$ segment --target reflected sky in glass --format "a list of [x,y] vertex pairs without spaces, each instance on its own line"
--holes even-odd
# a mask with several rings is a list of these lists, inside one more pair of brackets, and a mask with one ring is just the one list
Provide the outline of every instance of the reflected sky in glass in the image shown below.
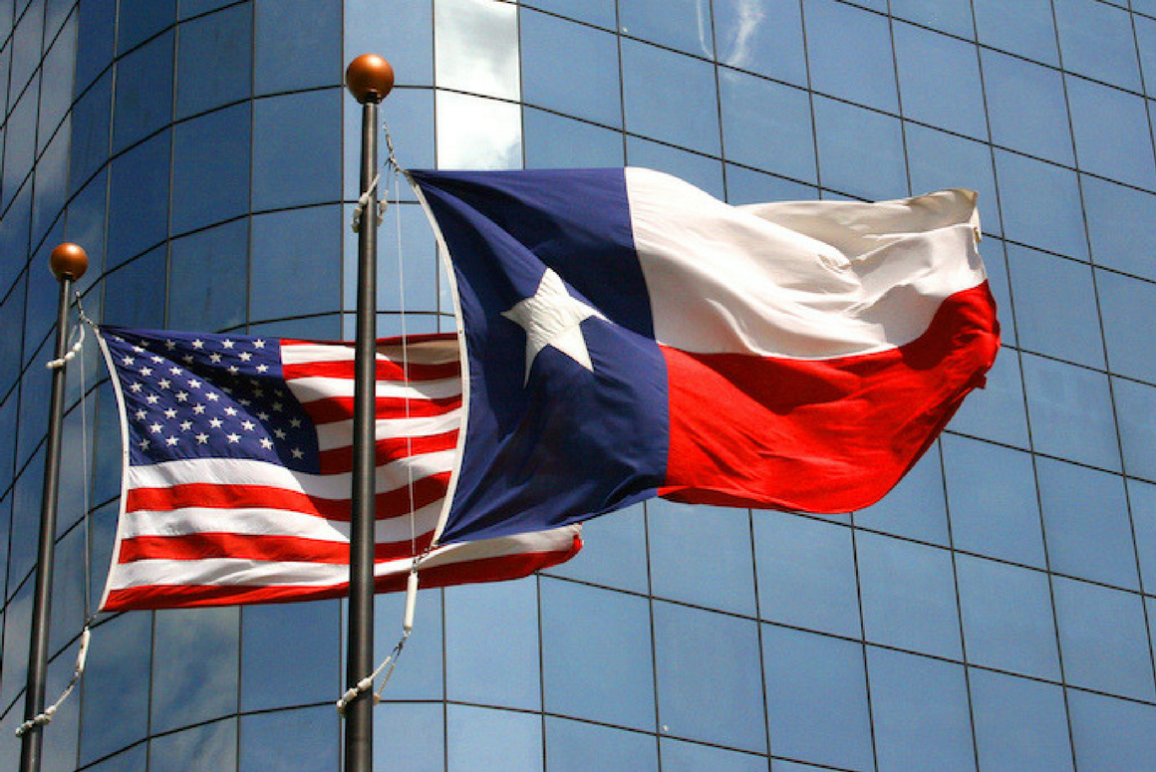
[[521,167],[522,149],[521,108],[516,104],[466,95],[439,91],[436,96],[437,126],[437,150],[439,167],[450,169],[508,169]]
[[[439,0],[435,4],[435,60],[436,82],[439,87],[506,99],[519,99],[519,55],[516,5],[485,0]],[[440,116],[439,124],[446,121]]]

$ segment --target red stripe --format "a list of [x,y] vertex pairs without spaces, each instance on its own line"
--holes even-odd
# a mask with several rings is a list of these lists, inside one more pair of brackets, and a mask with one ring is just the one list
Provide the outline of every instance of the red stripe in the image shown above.
[[[404,368],[400,363],[387,360],[377,359],[376,364],[376,380],[403,383],[407,381],[420,389],[420,382],[449,379],[461,376],[459,361],[437,364],[424,364],[409,362]],[[323,361],[317,362],[283,363],[282,370],[286,381],[307,377],[318,377],[354,380],[354,360],[344,360],[332,362]]]
[[[285,536],[221,533],[196,533],[178,536],[141,536],[122,540],[116,562],[121,564],[150,559],[181,560],[196,560],[216,558],[227,558],[263,561],[307,562],[342,565],[349,565],[349,542],[336,542]],[[375,561],[382,562],[408,557],[423,551],[432,540],[432,533],[418,534],[415,540],[375,544]]]
[[[376,444],[376,465],[381,466],[398,459],[435,452],[454,449],[457,444],[458,430],[440,434],[417,437],[406,437],[378,440]],[[321,474],[338,474],[351,472],[353,465],[353,450],[351,446],[345,446],[319,452]]]
[[[217,509],[249,509],[258,508],[277,509],[313,515],[336,521],[348,521],[350,517],[349,500],[333,500],[308,496],[299,492],[269,486],[247,485],[221,485],[198,483],[159,488],[135,488],[126,492],[125,512],[148,511],[169,511],[191,507]],[[376,518],[380,520],[406,515],[413,509],[419,509],[445,497],[450,472],[446,471],[415,480],[411,490],[408,486],[376,494]]]
[[[320,587],[287,585],[269,586],[241,586],[149,585],[111,591],[102,610],[111,612],[138,609],[181,608],[257,603],[292,602],[347,596],[348,583]],[[581,538],[576,537],[568,549],[559,551],[535,552],[449,564],[420,571],[421,587],[432,588],[487,581],[499,581],[520,578],[568,560],[582,548]],[[404,571],[376,580],[376,592],[395,592],[405,588],[409,572]]]
[[[670,444],[666,484],[659,494],[678,501],[744,506],[764,506],[821,513],[845,512],[866,507],[885,495],[920,457],[971,390],[982,385],[1000,344],[994,301],[987,284],[951,296],[942,304],[926,333],[915,342],[887,352],[815,362],[725,354],[691,354],[664,347],[670,387]],[[881,447],[879,437],[895,438]]]
[[[382,420],[423,417],[443,415],[461,407],[461,396],[454,396],[440,399],[413,399],[378,397],[376,401],[376,418]],[[353,419],[353,397],[332,397],[302,404],[314,425],[319,425]]]

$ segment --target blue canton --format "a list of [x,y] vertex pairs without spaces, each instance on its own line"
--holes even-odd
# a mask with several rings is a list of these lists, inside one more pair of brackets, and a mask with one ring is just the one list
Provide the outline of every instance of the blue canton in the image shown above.
[[312,422],[284,383],[278,339],[238,335],[196,334],[101,327],[105,342],[120,383],[130,438],[130,463],[135,466],[180,459],[231,458],[269,461],[299,472],[316,473],[320,470],[317,437]]

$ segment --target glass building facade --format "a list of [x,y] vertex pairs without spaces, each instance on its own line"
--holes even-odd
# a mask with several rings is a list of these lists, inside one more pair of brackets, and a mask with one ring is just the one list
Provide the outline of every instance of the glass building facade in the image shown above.
[[[568,564],[523,581],[422,592],[414,636],[376,714],[376,769],[484,772],[627,770],[739,772],[1137,772],[1156,759],[1156,335],[1144,309],[1156,308],[1156,0],[69,0],[0,0],[0,566],[0,772],[16,769],[30,621],[56,287],[46,267],[49,250],[66,239],[84,246],[92,263],[79,288],[91,318],[127,325],[333,338],[352,335],[359,107],[341,87],[345,63],[368,51],[391,59],[399,82],[382,109],[406,167],[493,168],[638,165],[666,170],[734,203],[791,198],[893,198],[948,186],[978,189],[985,239],[981,248],[1000,307],[1005,345],[984,391],[973,394],[947,431],[893,493],[869,510],[831,517],[649,503],[587,523],[585,551]],[[336,602],[123,614],[98,618],[84,684],[45,730],[45,769],[108,772],[335,770],[340,763],[343,605]],[[70,369],[48,688],[50,701],[71,675],[90,584],[99,595],[111,548],[120,476],[119,430],[104,369],[93,346]],[[453,329],[452,307],[424,217],[406,190],[394,189],[381,234],[381,335]],[[400,631],[400,598],[378,596],[377,649],[384,656]]]

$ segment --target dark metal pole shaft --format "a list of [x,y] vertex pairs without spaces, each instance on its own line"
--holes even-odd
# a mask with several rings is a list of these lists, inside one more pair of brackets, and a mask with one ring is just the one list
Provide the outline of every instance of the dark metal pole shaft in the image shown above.
[[[31,721],[44,710],[51,606],[51,593],[57,512],[60,455],[66,375],[64,366],[52,370],[49,425],[46,449],[33,613],[26,686],[25,721]],[[54,359],[63,359],[67,350],[69,296],[72,282],[68,276],[61,278]],[[31,727],[22,737],[20,772],[36,772],[40,769],[43,725]]]
[[[377,170],[377,103],[370,101],[362,105],[361,190],[369,192],[359,226],[354,415],[354,451],[350,567],[349,614],[346,686],[352,688],[373,670],[373,623],[375,518],[376,304],[377,196],[375,190],[369,190]],[[372,723],[373,695],[371,690],[359,694],[345,709],[345,772],[372,772]]]

